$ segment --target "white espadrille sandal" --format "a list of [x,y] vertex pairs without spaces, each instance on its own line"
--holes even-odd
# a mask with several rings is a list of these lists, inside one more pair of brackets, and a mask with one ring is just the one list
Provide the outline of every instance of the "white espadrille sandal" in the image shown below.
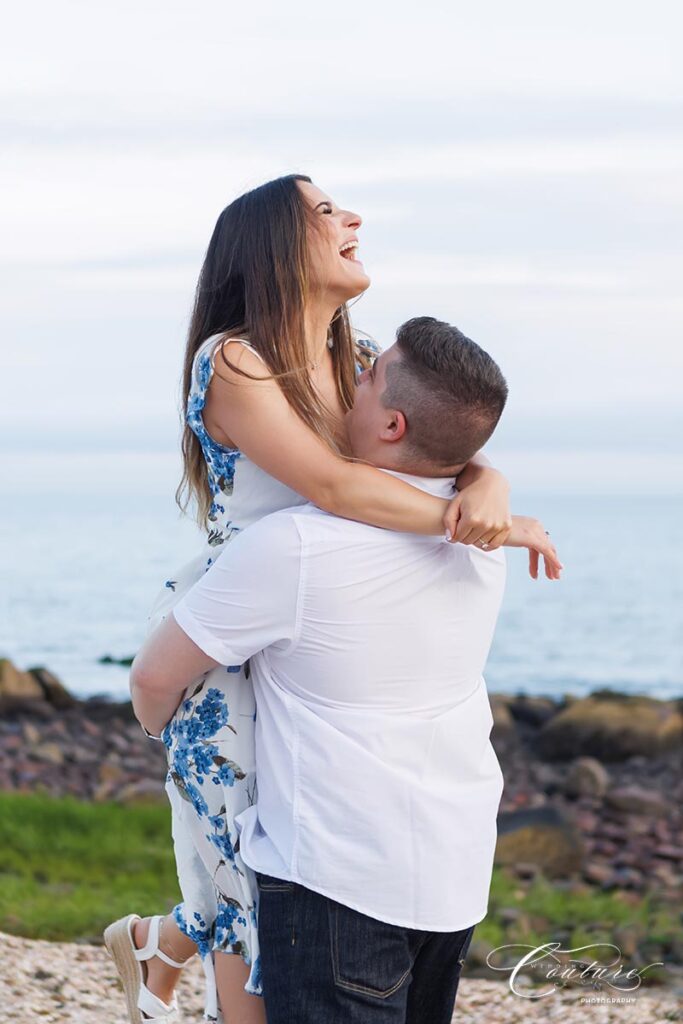
[[143,948],[136,949],[133,937],[133,924],[140,919],[139,915],[132,914],[109,925],[104,932],[104,943],[118,971],[126,1000],[128,1013],[131,1024],[174,1024],[178,1021],[177,1000],[175,996],[170,1004],[163,1002],[146,987],[146,970],[142,968],[142,963],[156,956],[170,966],[179,969],[185,965],[173,960],[159,949],[159,935],[162,916],[151,917],[147,942]]

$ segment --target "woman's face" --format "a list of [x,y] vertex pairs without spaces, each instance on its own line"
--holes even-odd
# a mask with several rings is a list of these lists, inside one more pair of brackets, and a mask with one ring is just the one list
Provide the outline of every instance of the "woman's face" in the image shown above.
[[322,292],[329,296],[336,307],[359,295],[369,287],[370,281],[358,256],[358,233],[362,220],[358,214],[338,208],[328,196],[314,185],[307,182],[297,182],[311,211],[314,223],[309,226],[308,237],[310,257],[310,284],[313,292]]

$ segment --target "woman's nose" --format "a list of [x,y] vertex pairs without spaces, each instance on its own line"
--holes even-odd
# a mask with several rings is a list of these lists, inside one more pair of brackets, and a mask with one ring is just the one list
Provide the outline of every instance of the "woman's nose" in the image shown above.
[[362,219],[360,215],[352,211],[346,211],[345,220],[346,225],[349,227],[357,228],[361,226],[362,222]]

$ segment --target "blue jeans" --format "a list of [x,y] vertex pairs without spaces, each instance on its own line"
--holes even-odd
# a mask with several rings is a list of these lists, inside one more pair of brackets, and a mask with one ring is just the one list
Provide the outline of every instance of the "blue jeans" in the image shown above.
[[265,1006],[268,1024],[450,1024],[462,966],[475,926],[451,933],[420,931],[380,922],[294,883],[259,874],[259,932]]

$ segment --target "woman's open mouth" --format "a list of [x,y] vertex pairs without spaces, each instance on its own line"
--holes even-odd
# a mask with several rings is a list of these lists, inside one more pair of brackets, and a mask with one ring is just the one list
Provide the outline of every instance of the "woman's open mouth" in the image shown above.
[[359,245],[358,241],[353,240],[345,243],[340,247],[339,252],[341,257],[346,260],[360,263],[361,261],[357,259],[356,253],[358,249]]

